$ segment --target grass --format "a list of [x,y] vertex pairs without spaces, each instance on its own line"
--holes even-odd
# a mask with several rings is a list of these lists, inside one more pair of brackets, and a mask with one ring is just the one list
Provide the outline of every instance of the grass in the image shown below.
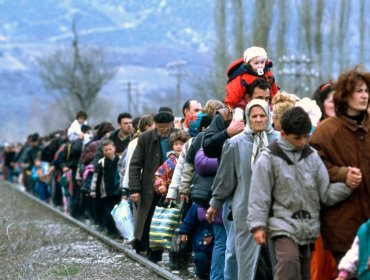
[[80,268],[76,265],[70,264],[72,265],[59,265],[51,269],[51,273],[57,276],[68,277],[70,277],[78,274],[80,270]]

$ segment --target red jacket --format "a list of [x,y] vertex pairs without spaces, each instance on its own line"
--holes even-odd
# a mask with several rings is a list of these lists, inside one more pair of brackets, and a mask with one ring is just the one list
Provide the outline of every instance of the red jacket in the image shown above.
[[[268,81],[271,86],[271,100],[275,96],[279,89],[276,83],[275,84],[275,79],[273,74],[270,70],[272,63],[267,62],[263,76],[259,76],[255,73],[247,68],[242,74],[238,75],[227,83],[225,88],[226,90],[226,94],[224,102],[228,107],[233,108],[239,107],[244,110],[247,103],[245,99],[245,96],[247,92],[247,87],[253,83],[256,79],[260,78],[264,78]],[[228,76],[230,71],[236,66],[233,62],[227,70]]]

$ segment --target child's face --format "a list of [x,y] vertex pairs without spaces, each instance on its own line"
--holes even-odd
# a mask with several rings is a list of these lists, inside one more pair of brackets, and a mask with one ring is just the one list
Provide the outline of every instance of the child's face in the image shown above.
[[103,146],[103,153],[105,157],[109,158],[113,158],[115,155],[115,146],[111,145],[110,143],[109,145]]
[[296,149],[301,150],[302,150],[307,143],[308,141],[308,134],[303,134],[299,135],[293,134],[287,134],[283,131],[281,131],[281,137],[295,147]]
[[264,74],[263,69],[264,71],[266,60],[266,58],[259,56],[255,57],[253,57],[249,62],[250,65],[253,71],[259,75],[263,75]]
[[181,155],[180,154],[182,150],[182,148],[184,144],[182,141],[175,141],[173,145],[173,149],[177,155]]
[[83,124],[84,124],[86,120],[84,117],[81,117],[77,118],[78,123],[82,125]]

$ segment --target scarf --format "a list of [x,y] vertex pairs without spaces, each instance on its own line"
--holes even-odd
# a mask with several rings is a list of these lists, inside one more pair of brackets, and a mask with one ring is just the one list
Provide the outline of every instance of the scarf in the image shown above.
[[269,107],[268,103],[264,100],[259,99],[255,99],[248,103],[248,104],[246,108],[246,113],[247,119],[249,118],[249,114],[252,107],[256,106],[260,106],[266,112],[267,118],[268,119],[266,128],[264,131],[258,132],[252,129],[252,128],[248,122],[245,129],[245,133],[252,135],[253,139],[253,144],[251,160],[251,164],[252,170],[255,162],[261,150],[269,144],[267,135],[275,130],[272,127],[271,120],[271,116]]

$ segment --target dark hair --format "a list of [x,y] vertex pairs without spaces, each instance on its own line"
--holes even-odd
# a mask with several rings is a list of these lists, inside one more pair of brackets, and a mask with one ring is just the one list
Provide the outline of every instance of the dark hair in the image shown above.
[[183,104],[182,111],[182,112],[185,117],[185,111],[186,109],[190,109],[190,101],[192,100],[188,100]]
[[111,123],[109,122],[102,122],[99,126],[99,127],[96,134],[97,134],[97,138],[100,139],[105,136],[105,134],[114,130],[115,130],[115,129]]
[[206,128],[210,125],[213,119],[214,118],[208,115],[203,115],[201,119],[199,125],[199,131],[201,132],[203,127]]
[[[247,93],[252,100],[254,91],[255,88],[259,88],[263,90],[267,90],[267,89],[271,90],[271,86],[267,81],[267,80],[262,78],[258,78],[250,84],[247,88]],[[270,94],[271,96],[271,93]]]
[[359,82],[364,82],[367,86],[370,91],[370,73],[361,70],[359,66],[356,66],[355,68],[349,71],[343,73],[339,76],[338,81],[334,84],[335,93],[333,97],[335,112],[337,116],[342,116],[340,115],[346,114],[348,107],[348,98],[354,93],[355,89]]
[[282,129],[287,135],[291,134],[300,135],[307,134],[311,131],[312,125],[311,121],[308,114],[304,111],[304,109],[298,106],[297,107],[293,107],[286,110],[283,114],[280,120],[281,125]]
[[115,146],[114,142],[110,139],[104,139],[102,142],[102,146],[104,147],[110,145]]
[[88,132],[90,129],[91,131],[91,127],[87,125],[82,125],[81,127],[81,131],[84,133]]
[[81,117],[85,119],[85,121],[88,117],[87,113],[83,111],[79,111],[78,113],[77,111],[76,118],[76,119],[81,118]]
[[120,123],[123,118],[127,118],[132,119],[132,117],[130,113],[124,112],[122,113],[120,113],[117,118],[117,123],[120,124]]
[[170,149],[173,149],[173,146],[176,141],[180,141],[184,143],[186,143],[190,137],[190,136],[187,132],[183,130],[179,130],[179,131],[172,132],[169,137],[169,145]]
[[312,96],[312,100],[315,100],[320,109],[322,113],[320,120],[322,120],[326,117],[324,105],[325,100],[326,100],[331,92],[334,91],[334,86],[331,80],[330,82],[320,84],[319,86],[315,91]]

